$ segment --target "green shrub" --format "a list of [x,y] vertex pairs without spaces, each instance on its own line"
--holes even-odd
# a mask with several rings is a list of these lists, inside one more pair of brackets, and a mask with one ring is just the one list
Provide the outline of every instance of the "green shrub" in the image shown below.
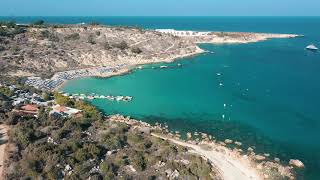
[[140,152],[136,152],[130,159],[131,164],[133,165],[135,169],[142,171],[146,168],[146,162],[144,157],[142,153]]
[[142,53],[142,50],[138,47],[133,47],[131,50],[132,52],[138,54]]
[[87,160],[88,156],[88,155],[87,151],[83,148],[78,150],[77,150],[74,155],[74,158],[80,162],[83,162]]
[[128,45],[125,41],[122,41],[119,43],[114,44],[114,47],[118,48],[122,50],[128,49],[129,46]]
[[65,38],[65,40],[68,40],[66,41],[70,40],[75,41],[75,40],[79,40],[80,38],[80,37],[79,33],[72,33],[74,34],[67,35]]
[[9,97],[13,96],[14,92],[8,88],[6,87],[0,87],[0,93],[1,93]]
[[91,44],[96,44],[95,39],[94,41],[94,37],[91,33],[88,37],[87,42]]
[[96,159],[97,158],[101,155],[101,148],[94,144],[86,144],[84,147],[91,156]]

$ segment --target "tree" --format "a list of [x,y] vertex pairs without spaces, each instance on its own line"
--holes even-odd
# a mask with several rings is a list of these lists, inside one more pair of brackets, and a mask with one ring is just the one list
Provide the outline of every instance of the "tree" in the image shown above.
[[42,97],[45,101],[49,101],[51,98],[49,94],[50,93],[44,92],[42,93]]
[[55,93],[54,96],[55,100],[57,104],[66,106],[73,107],[75,103],[74,103],[73,99],[72,101],[69,97],[66,97],[58,93]]

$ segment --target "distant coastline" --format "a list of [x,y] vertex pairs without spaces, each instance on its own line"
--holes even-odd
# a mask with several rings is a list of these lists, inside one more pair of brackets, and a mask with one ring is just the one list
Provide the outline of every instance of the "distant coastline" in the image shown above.
[[[290,34],[255,33],[233,32],[208,32],[186,31],[179,31],[171,29],[158,29],[154,31],[149,31],[152,33],[159,33],[169,37],[172,36],[181,39],[181,42],[191,42],[190,46],[179,48],[178,54],[176,49],[171,52],[170,48],[174,48],[174,44],[166,49],[164,51],[148,55],[148,57],[152,57],[152,59],[140,59],[140,57],[134,57],[134,61],[132,61],[132,57],[124,57],[115,64],[100,66],[95,66],[87,68],[77,68],[73,70],[62,71],[54,74],[52,78],[48,79],[42,79],[31,75],[30,74],[26,84],[42,89],[53,90],[57,90],[62,87],[65,82],[72,79],[87,77],[103,77],[105,78],[130,72],[133,69],[140,65],[165,62],[163,63],[169,63],[182,58],[198,55],[206,52],[197,45],[200,44],[239,44],[252,43],[277,38],[294,38],[302,35]],[[12,76],[24,76],[26,73],[20,72],[18,73],[11,73]]]

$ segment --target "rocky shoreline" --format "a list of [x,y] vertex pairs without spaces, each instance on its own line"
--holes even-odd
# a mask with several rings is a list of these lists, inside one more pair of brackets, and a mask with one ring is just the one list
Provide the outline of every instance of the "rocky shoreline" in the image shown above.
[[[305,168],[302,162],[296,159],[292,159],[284,165],[279,158],[271,159],[269,153],[260,154],[256,154],[253,148],[244,149],[241,147],[243,143],[228,139],[221,141],[216,140],[213,136],[208,134],[199,132],[187,133],[187,139],[183,140],[179,132],[171,132],[166,125],[162,125],[157,123],[154,125],[127,117],[120,115],[112,115],[107,117],[108,122],[109,121],[125,123],[142,132],[151,134],[156,137],[170,141],[178,145],[181,145],[189,148],[189,151],[202,156],[205,159],[211,161],[212,165],[216,167],[225,179],[232,179],[232,175],[239,176],[239,174],[245,175],[242,178],[255,179],[273,179],[280,176],[290,179],[296,179],[295,169]],[[230,167],[226,166],[230,162]],[[238,170],[240,173],[236,174]]]

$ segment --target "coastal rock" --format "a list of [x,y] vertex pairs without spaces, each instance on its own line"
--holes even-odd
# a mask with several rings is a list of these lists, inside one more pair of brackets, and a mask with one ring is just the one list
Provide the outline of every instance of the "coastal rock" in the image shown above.
[[263,165],[262,164],[258,164],[257,167],[258,170],[262,170],[263,169]]
[[190,161],[188,160],[182,159],[184,160],[181,160],[182,163],[186,165],[190,164]]
[[190,139],[192,139],[192,135],[189,131],[187,134],[187,138]]
[[299,160],[295,159],[290,159],[289,164],[295,167],[300,168],[304,168],[305,167],[303,163]]
[[275,163],[276,162],[280,162],[280,159],[278,158],[274,158]]
[[271,155],[267,153],[264,153],[264,154],[265,157],[269,157]]
[[248,151],[253,151],[254,150],[251,146],[250,148],[249,146]]
[[201,133],[201,137],[205,139],[206,138],[209,136],[205,133]]
[[233,142],[238,146],[241,146],[242,144],[243,143],[236,141],[237,142]]
[[256,160],[261,161],[266,159],[264,156],[260,155],[256,155],[255,158]]
[[172,171],[171,169],[168,169],[164,172],[166,173],[168,178],[171,179],[177,179],[180,175],[180,173],[176,170]]
[[223,141],[227,144],[231,144],[233,141],[229,139],[225,139],[227,140]]

